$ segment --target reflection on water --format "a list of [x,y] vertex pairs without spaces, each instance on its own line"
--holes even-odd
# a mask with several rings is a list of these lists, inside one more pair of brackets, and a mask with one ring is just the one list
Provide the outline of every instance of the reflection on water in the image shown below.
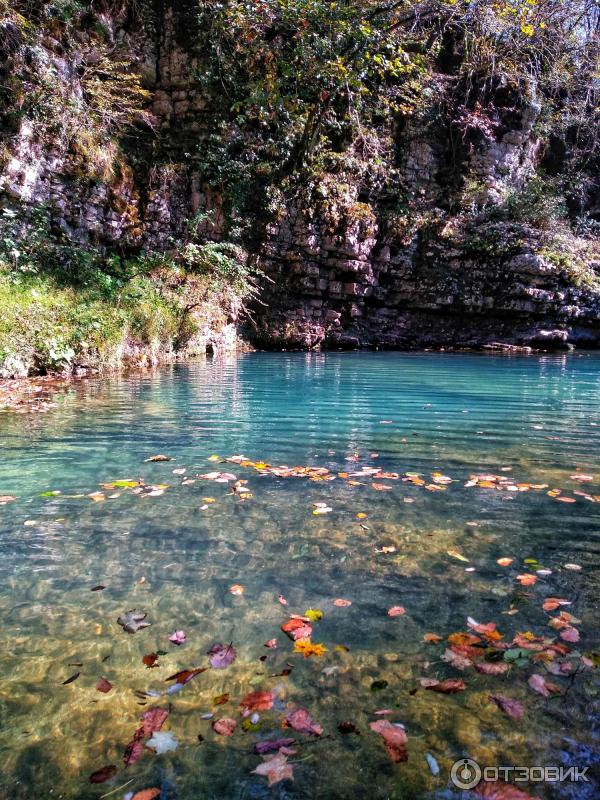
[[[179,365],[152,373],[83,382],[59,398],[57,410],[38,417],[0,417],[0,494],[17,497],[0,508],[1,707],[2,712],[0,796],[8,798],[98,798],[127,783],[114,797],[156,785],[164,798],[380,798],[459,797],[447,788],[451,763],[466,754],[486,764],[577,764],[593,750],[594,670],[556,676],[527,664],[499,677],[457,670],[440,659],[446,645],[424,643],[423,634],[466,631],[466,617],[495,622],[507,642],[519,631],[556,638],[540,605],[548,595],[571,600],[581,638],[576,654],[593,652],[600,541],[598,505],[581,495],[600,496],[600,357],[589,355],[516,358],[463,354],[251,354],[236,360]],[[438,470],[456,480],[442,491],[388,479],[389,491],[375,490],[369,477],[315,481],[262,474],[254,468],[209,459],[241,454],[275,464],[324,466],[335,475],[371,466],[390,472],[431,474]],[[294,733],[301,744],[293,758],[294,778],[269,789],[265,778],[251,773],[261,761],[252,751],[256,740],[290,735],[280,729],[285,710],[304,706],[325,730],[321,740]],[[172,705],[165,727],[177,739],[177,751],[158,755],[148,752],[126,769],[121,759],[144,710]],[[211,712],[240,721],[239,700],[252,689],[277,690],[275,708],[261,713],[260,730],[219,737],[201,715]],[[302,658],[279,628],[289,615],[311,608],[324,611],[312,638],[328,649],[322,657]],[[410,761],[393,765],[369,723],[380,708],[392,710],[387,719],[406,725]],[[233,642],[239,656],[227,669],[207,671],[170,696],[165,679],[179,670],[207,665],[206,651],[216,642]],[[470,474],[486,472],[559,490],[577,502],[564,504],[541,489],[519,492],[463,486]],[[447,696],[419,688],[422,677],[464,677],[467,691]],[[101,490],[99,484],[121,478],[169,485],[162,495],[135,494],[132,488]],[[197,479],[196,475],[221,470],[247,481],[253,497],[242,501],[227,484]],[[117,616],[134,607],[146,611],[151,627],[129,636],[116,624]],[[488,700],[490,692],[521,700],[526,716],[513,721]],[[546,700],[526,685],[531,672],[542,673],[562,690]],[[552,787],[536,788],[539,797],[595,797],[599,789]],[[97,786],[88,782],[89,773],[113,763],[119,769],[114,779]],[[548,569],[533,586],[520,586],[516,575]],[[187,642],[178,648],[167,639],[174,629],[186,630]],[[166,650],[155,669],[144,666],[143,655]],[[361,735],[340,735],[337,724],[353,721]],[[106,695],[94,689],[102,675],[114,686]],[[158,452],[174,458],[166,463],[144,463]],[[326,503],[332,512],[314,516],[313,503]],[[435,757],[440,775],[432,776],[425,754]],[[569,477],[579,471],[595,478],[583,484]],[[404,606],[404,616],[388,617],[391,606]],[[214,697],[227,693],[229,702],[215,707]],[[507,569],[495,563],[506,556],[515,560]],[[245,587],[241,596],[229,593],[233,583]],[[335,598],[352,600],[349,607],[334,606]],[[263,647],[277,637],[278,649]]]

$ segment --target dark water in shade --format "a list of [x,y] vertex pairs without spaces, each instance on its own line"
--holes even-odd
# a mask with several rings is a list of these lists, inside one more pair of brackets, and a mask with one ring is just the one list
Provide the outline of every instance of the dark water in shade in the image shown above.
[[[57,399],[57,409],[39,416],[0,415],[0,494],[17,497],[0,508],[0,798],[95,798],[158,787],[161,800],[287,798],[358,800],[461,797],[448,780],[453,762],[466,755],[485,765],[589,765],[598,770],[598,672],[581,662],[597,649],[600,536],[600,355],[588,354],[533,357],[428,354],[359,354],[250,354],[233,360],[192,363],[145,374],[84,382]],[[541,602],[550,596],[568,599],[582,639],[567,658],[574,672],[555,676],[541,663],[516,666],[500,677],[456,669],[441,659],[446,644],[425,644],[423,634],[467,631],[467,618],[496,623],[506,642],[520,631],[556,639]],[[273,464],[324,466],[335,475],[373,466],[392,473],[420,473],[429,486],[436,471],[455,480],[438,492],[404,481],[363,477],[325,481],[276,477],[248,467],[208,460],[238,454]],[[172,704],[164,729],[177,739],[178,749],[161,755],[146,750],[139,762],[126,768],[121,759],[144,711]],[[298,740],[293,777],[269,789],[265,777],[251,773],[262,760],[252,752],[256,740],[292,735]],[[134,690],[166,692],[165,678],[182,669],[208,665],[206,652],[214,642],[233,643],[239,656],[228,669],[205,671],[177,693],[141,701]],[[311,607],[323,611],[312,638],[328,649],[321,657],[302,658],[279,628],[289,613],[302,614]],[[393,765],[369,724],[384,707],[407,730],[409,762]],[[261,731],[242,732],[238,701],[253,689],[276,690],[275,709],[261,713]],[[599,783],[527,786],[533,797],[590,799],[600,797]],[[300,705],[325,729],[321,740],[280,728],[285,714]],[[490,472],[515,482],[549,486],[522,492],[465,486],[470,474]],[[246,481],[253,497],[241,502],[227,484],[197,479],[197,474],[225,470]],[[168,485],[161,495],[135,495],[131,489],[102,490],[99,484],[123,478]],[[151,627],[129,636],[115,623],[118,615],[134,607],[147,612]],[[464,678],[467,690],[448,696],[419,688],[421,678]],[[488,700],[490,692],[517,699],[526,707],[523,720],[510,719]],[[202,713],[235,718],[239,726],[231,739],[216,735]],[[562,694],[545,699],[527,685],[533,672],[558,685]],[[88,783],[91,772],[111,763],[119,767],[115,778],[98,786]],[[141,657],[156,650],[166,650],[158,668],[146,669]],[[548,568],[533,586],[521,586],[515,576]],[[167,638],[176,627],[186,630],[187,644],[176,648]],[[353,720],[361,734],[341,735],[336,725]],[[94,689],[101,675],[114,685],[107,695]],[[158,452],[174,458],[168,463],[143,463]],[[313,503],[326,503],[331,512],[313,516]],[[435,757],[440,773],[432,776],[425,754]],[[407,611],[392,619],[386,610],[398,604]],[[215,707],[214,697],[229,692],[229,703]],[[577,472],[593,476],[591,483],[571,479]],[[241,597],[228,592],[233,583],[245,587]],[[348,608],[335,607],[336,597],[353,601]],[[495,563],[504,556],[515,560],[508,568]],[[270,638],[278,639],[277,650],[262,646]],[[289,676],[276,676],[290,663],[295,667]],[[63,687],[62,682],[79,670],[78,679]],[[392,487],[378,492],[372,482]]]

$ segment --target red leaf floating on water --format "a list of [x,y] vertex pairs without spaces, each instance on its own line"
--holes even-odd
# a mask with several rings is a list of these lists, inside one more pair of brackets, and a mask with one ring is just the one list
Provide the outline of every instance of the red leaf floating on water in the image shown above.
[[186,684],[195,677],[200,674],[207,670],[205,668],[196,668],[194,669],[181,671],[165,679],[165,681],[169,681],[174,680],[180,684]]
[[130,799],[133,800],[154,800],[160,796],[161,790],[157,788],[150,788],[139,791]]
[[305,708],[299,708],[294,711],[289,713],[284,720],[286,724],[299,732],[313,734],[319,736],[323,733],[323,728],[314,722]]
[[299,639],[310,638],[313,631],[312,626],[307,623],[304,619],[297,617],[291,617],[288,621],[281,625],[281,630],[287,634],[291,639],[295,641]]
[[423,688],[435,691],[441,693],[456,693],[465,690],[466,685],[463,679],[454,678],[441,681],[429,678],[425,678],[420,681]]
[[111,779],[117,772],[117,767],[114,765],[107,765],[96,771],[89,776],[89,781],[95,784],[99,784]]
[[387,613],[389,617],[396,617],[404,615],[406,612],[404,607],[400,606],[394,606],[389,609]]
[[477,795],[488,800],[536,800],[532,796],[523,790],[512,785],[501,781],[491,781],[493,782],[481,781],[472,791]]
[[232,736],[237,726],[237,722],[230,718],[222,718],[216,720],[212,723],[212,727],[214,731],[220,735],[227,736],[227,737]]
[[519,701],[500,695],[489,695],[490,701],[495,703],[504,713],[513,718],[517,719],[521,719],[524,713],[523,705]]
[[256,711],[267,710],[271,709],[273,706],[273,694],[268,691],[255,691],[248,694],[241,700],[240,705],[242,709],[242,714],[245,716]]
[[159,731],[170,713],[168,709],[157,707],[147,711],[142,715],[141,720],[142,724],[136,731],[132,740],[127,746],[124,755],[124,761],[126,767],[138,761],[144,750],[143,741],[151,736],[154,732]]
[[99,692],[106,693],[110,692],[113,687],[111,683],[105,678],[101,677],[96,684],[96,688]]
[[237,653],[235,649],[231,643],[225,646],[219,643],[215,643],[208,652],[209,658],[211,666],[216,669],[223,669],[230,665],[235,660]]
[[387,719],[369,723],[369,727],[383,738],[386,750],[391,760],[397,763],[408,761],[407,746],[407,736],[405,730],[400,727],[392,725]]
[[156,663],[159,657],[157,653],[149,653],[151,654],[144,655],[142,660],[148,669],[149,668],[157,667],[160,666]]

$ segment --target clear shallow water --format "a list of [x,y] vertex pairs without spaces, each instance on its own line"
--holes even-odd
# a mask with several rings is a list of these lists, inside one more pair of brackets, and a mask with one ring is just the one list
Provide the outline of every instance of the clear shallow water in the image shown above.
[[[600,551],[600,506],[574,491],[600,496],[600,356],[587,354],[518,358],[471,355],[367,353],[363,354],[250,354],[234,360],[179,365],[153,373],[82,382],[57,400],[57,408],[43,416],[0,415],[0,493],[17,497],[0,508],[0,611],[1,797],[98,798],[131,780],[111,797],[156,785],[164,798],[385,798],[452,797],[448,782],[451,763],[466,754],[487,764],[586,764],[595,748],[595,669],[554,677],[540,664],[515,667],[501,677],[460,671],[440,659],[446,644],[426,644],[423,634],[466,631],[466,617],[496,623],[506,642],[521,630],[556,639],[541,605],[548,595],[569,599],[582,639],[576,652],[590,655],[597,643],[598,558]],[[291,734],[280,727],[286,712],[304,706],[325,730],[321,740],[290,732],[301,743],[292,761],[295,779],[268,789],[266,779],[251,772],[262,760],[252,752],[255,741]],[[323,466],[336,476],[369,466],[400,474],[421,473],[428,485],[437,470],[455,480],[438,492],[404,481],[363,476],[325,481],[278,477],[235,464],[208,460],[238,454],[275,464]],[[148,752],[126,769],[121,759],[144,710],[172,705],[165,727],[179,742],[177,751],[158,755]],[[239,655],[231,667],[202,673],[175,695],[141,699],[134,691],[166,691],[165,678],[182,669],[208,665],[206,652],[213,643],[233,641]],[[328,649],[321,657],[302,658],[279,628],[290,613],[302,614],[310,607],[324,611],[312,637]],[[383,707],[394,712],[385,718],[407,726],[409,762],[394,765],[368,724]],[[252,689],[276,690],[275,709],[263,713],[261,731],[242,733],[239,700]],[[471,473],[488,473],[546,488],[519,492],[464,485]],[[122,478],[170,486],[159,496],[135,495],[131,489],[102,490],[98,484]],[[420,677],[464,678],[467,690],[448,696],[419,688]],[[225,470],[246,481],[253,497],[242,502],[228,484],[197,479],[196,475]],[[129,636],[116,624],[117,616],[133,607],[146,611],[152,626]],[[511,720],[487,700],[490,692],[516,698],[526,707],[523,720]],[[596,797],[597,787],[531,787],[539,797]],[[236,718],[239,728],[231,739],[216,735],[202,713]],[[561,695],[545,699],[526,685],[533,672],[560,685]],[[90,785],[88,774],[108,764],[119,767],[108,783]],[[547,567],[534,586],[521,586],[515,576]],[[166,650],[158,668],[146,669],[141,657],[156,650]],[[188,643],[176,648],[167,638],[176,627],[185,629]],[[340,735],[337,724],[352,719],[361,735]],[[101,675],[114,685],[107,695],[94,689]],[[439,761],[440,775],[431,776],[424,754]],[[143,462],[158,452],[174,458],[168,463]],[[327,503],[330,513],[313,516],[313,503]],[[577,502],[564,503],[546,493],[554,489]],[[386,610],[400,604],[407,612],[391,619]],[[214,697],[229,692],[229,703],[215,707]],[[571,479],[577,471],[594,477],[591,483]],[[245,587],[241,597],[228,592],[233,583]],[[273,677],[289,663],[294,665],[291,675]],[[335,607],[336,597],[353,601],[348,608]],[[508,568],[495,563],[504,556],[515,560]],[[64,687],[61,682],[79,670],[81,676]],[[278,649],[263,648],[270,638],[278,638]],[[388,681],[383,690],[371,691],[374,681]],[[99,491],[105,498],[97,502],[86,495]]]

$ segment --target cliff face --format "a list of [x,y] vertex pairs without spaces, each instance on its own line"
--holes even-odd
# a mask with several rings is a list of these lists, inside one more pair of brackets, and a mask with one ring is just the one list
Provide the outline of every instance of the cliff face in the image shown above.
[[[567,344],[600,345],[600,257],[594,237],[579,237],[542,207],[545,200],[531,188],[550,153],[538,127],[541,105],[535,84],[511,85],[499,78],[456,110],[458,79],[450,67],[431,75],[429,89],[436,98],[425,115],[397,116],[391,128],[370,132],[363,142],[348,143],[338,169],[322,174],[310,202],[276,195],[269,215],[259,209],[247,247],[264,274],[260,302],[255,305],[245,332],[260,345],[273,347],[479,345],[495,341],[550,346]],[[89,72],[103,60],[105,49],[127,54],[129,70],[138,75],[149,117],[113,151],[103,141],[89,153],[68,129],[53,130],[30,114],[14,114],[14,107],[5,109],[0,177],[3,208],[48,207],[55,232],[83,244],[125,252],[172,247],[195,217],[196,231],[217,240],[227,237],[226,191],[206,181],[201,144],[216,133],[210,98],[195,78],[203,58],[194,48],[192,3],[157,3],[152,23],[109,11],[104,12],[102,47],[94,30],[82,30],[70,45],[48,33],[29,52],[14,30],[5,28],[6,72],[19,60],[28,59],[34,70],[59,84],[63,104],[79,107],[89,93]],[[600,211],[593,191],[587,191],[580,210],[594,221]],[[551,165],[555,173],[562,169],[560,158]]]

